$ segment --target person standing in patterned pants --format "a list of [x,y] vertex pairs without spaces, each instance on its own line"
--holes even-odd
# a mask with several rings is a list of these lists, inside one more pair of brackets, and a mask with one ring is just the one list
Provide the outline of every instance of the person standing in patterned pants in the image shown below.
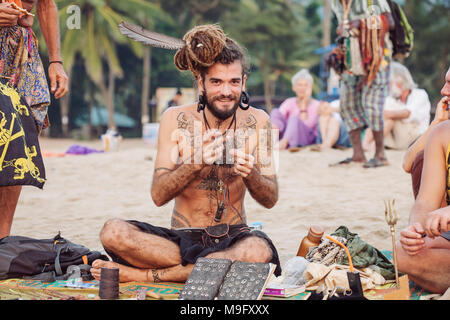
[[[355,74],[346,69],[342,76],[341,83],[340,112],[347,130],[349,134],[354,154],[336,164],[347,164],[353,162],[363,163],[365,168],[379,167],[388,164],[384,150],[383,123],[383,104],[389,93],[390,63],[392,55],[392,45],[389,38],[389,32],[386,32],[380,41],[386,45],[382,49],[382,59],[375,74],[370,69],[370,82],[366,74],[362,75]],[[361,25],[367,21],[366,19],[374,17],[386,21],[388,30],[392,30],[395,24],[391,14],[389,5],[386,0],[329,0],[333,11],[338,19],[339,25],[337,32],[341,36],[349,31],[361,31]],[[362,145],[361,136],[362,131],[368,127],[372,129],[376,146],[374,157],[367,161]]]
[[[47,46],[50,61],[48,71],[51,89],[49,90],[45,73],[38,51],[38,42],[31,28],[35,18],[16,9],[9,2],[1,0],[0,8],[0,80],[7,82],[25,99],[32,112],[39,133],[49,126],[47,111],[50,104],[50,91],[58,100],[68,92],[68,78],[64,70],[60,50],[60,43],[58,13],[54,0],[22,0],[23,9],[31,12],[35,5],[38,19]],[[22,186],[0,186],[0,239],[9,235],[15,210],[16,209]]]
[[[340,112],[350,136],[351,141],[353,148],[353,157],[343,161],[363,162],[365,168],[386,165],[387,161],[384,150],[383,121],[383,110],[384,102],[389,94],[389,87],[390,65],[388,65],[383,69],[378,72],[373,83],[369,86],[364,84],[361,76],[344,75],[342,81],[341,105],[342,105]],[[362,147],[361,136],[362,129],[366,127],[371,128],[373,133],[376,146],[375,154],[373,158],[366,162],[366,158]]]

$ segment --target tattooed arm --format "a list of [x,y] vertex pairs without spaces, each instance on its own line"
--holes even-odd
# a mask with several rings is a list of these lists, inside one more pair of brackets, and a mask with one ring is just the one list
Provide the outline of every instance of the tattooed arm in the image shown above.
[[188,184],[194,179],[201,168],[197,165],[183,164],[179,165],[179,154],[178,150],[179,132],[180,125],[177,121],[178,112],[174,109],[170,108],[163,115],[160,122],[160,126],[158,136],[158,147],[151,191],[151,195],[154,202],[157,206],[162,206],[174,198],[185,189]]
[[156,168],[154,173],[151,192],[152,199],[157,206],[161,206],[167,203],[178,195],[196,178],[197,174],[200,170],[196,169],[197,166],[189,164],[184,164],[175,169],[171,169],[162,167]]
[[[273,147],[272,126],[270,120],[266,114],[259,116],[259,123],[265,123],[261,127],[256,120],[252,128],[254,132],[249,134],[248,142],[245,144],[251,148],[247,150],[234,150],[235,162],[234,168],[236,173],[243,177],[243,180],[252,197],[260,204],[267,208],[272,208],[276,203],[278,199],[278,187],[274,164]],[[254,144],[256,147],[250,147]]]
[[251,196],[259,203],[265,207],[269,209],[275,205],[278,200],[278,186],[277,179],[275,175],[271,176],[264,176],[261,172],[256,165],[249,175],[245,179],[244,177],[244,182],[248,189]]

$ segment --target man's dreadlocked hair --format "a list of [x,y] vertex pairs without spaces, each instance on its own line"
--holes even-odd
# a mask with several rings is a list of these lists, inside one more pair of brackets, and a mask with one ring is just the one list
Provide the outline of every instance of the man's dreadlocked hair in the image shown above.
[[216,63],[230,64],[237,60],[240,60],[243,70],[243,74],[249,74],[246,55],[243,48],[238,45],[235,41],[227,37],[218,25],[203,25],[195,27],[186,33],[183,39],[186,45],[177,51],[174,58],[174,61],[177,68],[182,71],[189,70],[196,76],[201,75],[203,78],[207,69]]

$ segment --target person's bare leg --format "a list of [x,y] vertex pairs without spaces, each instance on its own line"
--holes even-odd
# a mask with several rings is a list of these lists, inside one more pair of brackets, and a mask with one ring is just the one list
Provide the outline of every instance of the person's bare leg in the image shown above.
[[398,270],[403,273],[408,274],[408,278],[416,283],[426,290],[435,293],[444,293],[450,286],[450,241],[449,241],[441,237],[433,239],[426,238],[426,246],[416,255],[408,255],[403,249],[399,243],[397,246]]
[[328,129],[329,121],[331,117],[330,116],[326,116],[322,115],[324,116],[320,116],[318,120],[319,130],[322,137],[322,142],[321,146],[323,144],[326,137],[328,133]]
[[100,233],[100,238],[103,246],[108,250],[135,267],[126,266],[115,262],[99,260],[95,260],[92,264],[91,273],[94,278],[99,281],[102,267],[119,267],[119,282],[138,281],[149,281],[146,279],[152,279],[149,270],[156,268],[164,268],[181,264],[181,258],[178,246],[173,242],[164,238],[151,234],[143,232],[137,227],[121,219],[111,219],[106,222]]
[[375,142],[375,151],[374,158],[381,161],[385,161],[386,162],[387,160],[384,149],[384,135],[383,131],[378,131],[372,130]]
[[126,261],[130,264],[139,268],[159,267],[166,267],[176,265],[181,263],[181,258],[179,248],[174,242],[159,236],[143,232],[139,228],[132,224],[120,219],[111,219],[106,222],[100,233],[100,240],[105,248]]
[[366,158],[364,152],[362,148],[361,137],[361,129],[358,128],[351,131],[349,133],[351,144],[352,144],[353,152],[352,160],[356,162],[366,162]]
[[365,132],[362,145],[363,145],[363,150],[365,151],[369,151],[371,152],[375,150],[375,144],[373,134],[371,129],[369,128],[367,128]]
[[393,119],[388,118],[384,118],[384,126],[383,130],[384,136],[387,136],[392,130],[394,126],[395,122]]
[[328,122],[328,129],[326,135],[323,139],[323,141],[321,145],[321,149],[323,150],[332,148],[338,140],[339,139],[340,129],[340,123],[338,119],[331,117],[330,118]]
[[22,187],[23,186],[10,186],[6,187],[0,187],[0,239],[10,235],[10,232],[12,224],[15,211],[18,201]]
[[[101,267],[119,267],[119,282],[138,281],[168,281],[181,282],[186,280],[192,270],[193,265],[181,266],[181,258],[178,246],[174,243],[166,239],[139,231],[138,229],[131,225],[132,229],[125,230],[125,236],[127,236],[127,232],[136,233],[141,233],[133,237],[135,238],[144,236],[153,236],[144,240],[150,246],[140,250],[139,254],[135,253],[133,248],[128,247],[128,250],[123,251],[129,243],[125,243],[118,251],[117,248],[111,249],[111,247],[118,244],[110,242],[109,247],[104,246],[135,267],[125,266],[115,262],[110,262],[99,260],[94,261],[92,265],[91,273],[94,278],[99,280],[101,273]],[[212,258],[224,258],[252,262],[269,262],[272,256],[272,253],[266,241],[263,239],[255,237],[248,237],[237,243],[232,247],[226,250],[209,254],[205,257]],[[106,238],[102,229],[102,241],[112,240]],[[120,220],[113,220],[112,224],[121,224]],[[158,243],[163,246],[161,248],[157,247]],[[129,228],[123,225],[119,228]],[[116,240],[123,240],[122,236]]]

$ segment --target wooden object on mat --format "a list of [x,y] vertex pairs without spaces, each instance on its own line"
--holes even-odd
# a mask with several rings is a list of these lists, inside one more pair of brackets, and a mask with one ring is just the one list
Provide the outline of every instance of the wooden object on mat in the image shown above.
[[391,201],[385,201],[385,218],[387,223],[390,227],[392,241],[393,251],[393,255],[395,272],[395,276],[397,288],[399,288],[399,279],[398,270],[397,255],[395,241],[395,226],[398,220],[398,217],[396,211],[394,207],[395,203],[395,199],[393,199],[391,203]]
[[409,283],[409,279],[407,275],[405,275],[399,278],[399,288],[395,288],[395,290],[391,292],[387,293],[383,295],[383,300],[410,300],[411,295],[410,294]]

